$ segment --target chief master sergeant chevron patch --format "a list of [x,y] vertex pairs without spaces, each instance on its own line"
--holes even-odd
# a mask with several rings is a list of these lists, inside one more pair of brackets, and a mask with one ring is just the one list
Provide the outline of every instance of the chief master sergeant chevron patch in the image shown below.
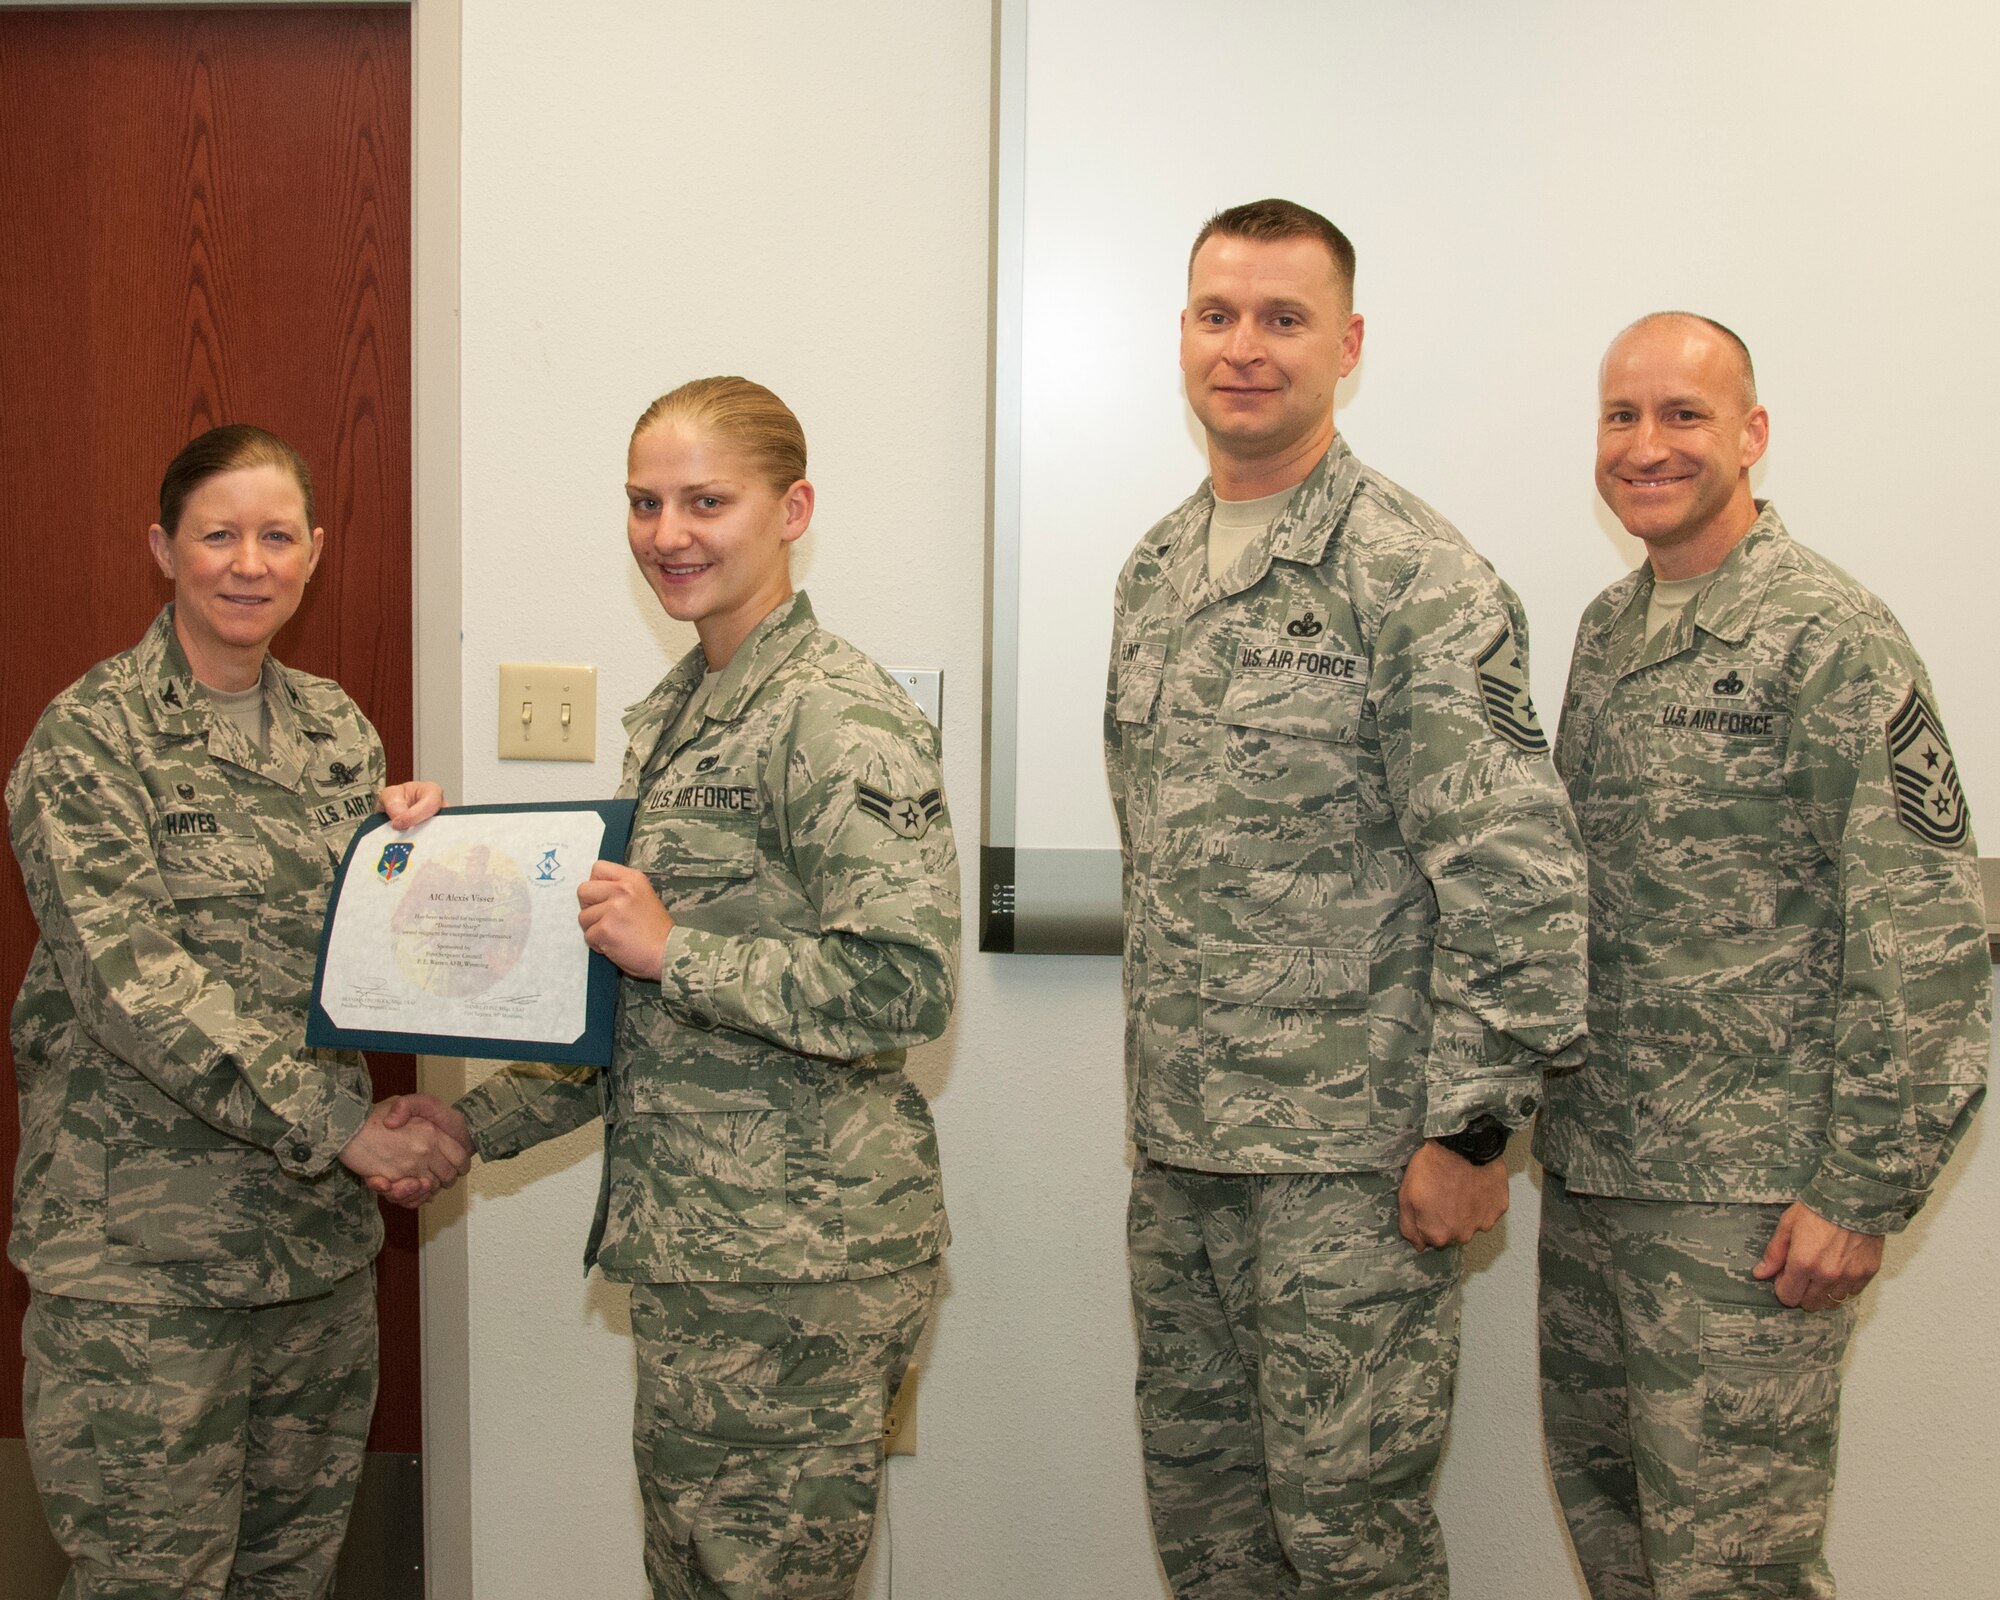
[[1965,803],[1954,760],[1937,719],[1917,689],[1913,686],[1900,708],[1886,725],[1898,818],[1907,829],[1928,842],[1947,848],[1962,844],[1967,836]]

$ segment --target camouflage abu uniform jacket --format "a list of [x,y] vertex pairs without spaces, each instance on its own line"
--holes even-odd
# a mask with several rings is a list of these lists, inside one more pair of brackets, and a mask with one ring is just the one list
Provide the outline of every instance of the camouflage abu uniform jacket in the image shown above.
[[1691,608],[1647,643],[1648,566],[1606,589],[1581,619],[1557,751],[1589,852],[1592,902],[1591,1035],[1583,1070],[1550,1081],[1535,1153],[1577,1193],[1677,1200],[1805,1203],[1836,1224],[1876,1234],[1900,1229],[1919,1208],[1982,1096],[1988,1053],[1991,972],[1975,851],[1958,779],[1923,666],[1890,611],[1839,569],[1791,540],[1769,505]]
[[304,1048],[305,1014],[333,872],[358,822],[374,811],[385,763],[375,732],[337,684],[265,660],[262,684],[272,731],[264,753],[201,701],[167,607],[136,648],[100,664],[50,703],[12,771],[6,790],[12,841],[40,932],[11,1022],[22,1129],[9,1254],[37,1292],[140,1304],[244,1307],[308,1297],[369,1265],[382,1239],[376,1202],[336,1160],[368,1115],[372,1089],[360,1055]]
[[1124,845],[1127,1041],[1136,1143],[1160,1162],[1232,1172],[1400,1170],[1424,1137],[1454,1133],[1482,1113],[1517,1127],[1534,1109],[1545,1064],[1579,1037],[1584,1003],[1584,869],[1575,831],[1528,696],[1525,625],[1515,595],[1436,512],[1359,463],[1338,437],[1271,528],[1216,582],[1207,577],[1206,531],[1214,501],[1207,483],[1141,541],[1119,578],[1105,723],[1108,772]]
[[819,628],[803,593],[761,621],[716,680],[698,728],[671,734],[705,667],[698,646],[624,719],[630,738],[620,796],[640,798],[627,863],[646,871],[674,919],[660,984],[624,979],[612,1066],[604,1072],[519,1065],[498,1073],[460,1100],[483,1158],[501,1159],[600,1115],[605,1117],[605,1181],[586,1259],[622,1281],[817,1281],[874,1276],[933,1258],[947,1242],[933,1121],[922,1095],[902,1072],[903,1048],[939,1036],[950,1018],[960,926],[958,863],[941,787],[936,736],[903,689],[850,645]]

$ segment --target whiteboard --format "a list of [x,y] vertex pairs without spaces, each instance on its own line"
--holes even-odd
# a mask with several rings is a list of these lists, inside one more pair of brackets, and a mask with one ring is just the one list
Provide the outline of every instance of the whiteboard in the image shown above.
[[1138,537],[1201,482],[1206,463],[1175,363],[1188,248],[1200,224],[1219,207],[1274,194],[1320,209],[1357,245],[1356,307],[1368,325],[1361,364],[1341,388],[1336,422],[1358,455],[1452,519],[1521,595],[1531,623],[1533,689],[1545,712],[1559,706],[1576,619],[1592,596],[1642,559],[1594,494],[1595,367],[1613,333],[1644,311],[1689,308],[1731,325],[1752,348],[1773,441],[1752,482],[1800,538],[1855,574],[1895,610],[1928,662],[1978,826],[2000,796],[2000,714],[1983,690],[1992,606],[1991,392],[2000,342],[1991,278],[2000,234],[2000,101],[1988,81],[2000,62],[2000,8],[1970,0],[1794,4],[1682,0],[1671,6],[1552,0],[1385,5],[1376,0],[1002,0],[997,140],[993,543],[984,947],[1115,951],[1118,843],[1101,764],[1101,712],[1114,578]]

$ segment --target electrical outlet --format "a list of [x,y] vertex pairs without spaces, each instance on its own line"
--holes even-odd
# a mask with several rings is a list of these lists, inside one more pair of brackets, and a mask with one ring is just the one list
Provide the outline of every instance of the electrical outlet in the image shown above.
[[595,760],[596,689],[597,669],[590,664],[500,663],[499,671],[498,758],[504,760],[591,761]]
[[913,1362],[906,1370],[898,1390],[891,1403],[885,1420],[884,1455],[915,1455],[917,1451],[917,1393],[918,1367]]
[[891,667],[884,669],[910,693],[927,719],[941,732],[941,669],[916,669]]

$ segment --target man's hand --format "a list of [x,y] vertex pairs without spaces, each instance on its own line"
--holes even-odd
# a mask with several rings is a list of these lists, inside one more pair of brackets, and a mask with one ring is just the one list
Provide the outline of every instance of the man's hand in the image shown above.
[[386,787],[378,792],[378,808],[385,813],[391,826],[397,829],[408,829],[436,814],[446,802],[440,785],[424,781],[411,781]]
[[1774,1290],[1782,1304],[1808,1311],[1830,1310],[1859,1293],[1881,1269],[1884,1247],[1884,1237],[1852,1231],[1829,1221],[1801,1203],[1794,1203],[1784,1212],[1752,1276],[1761,1281],[1775,1279]]
[[[433,1095],[412,1092],[383,1102],[385,1127],[396,1131],[417,1118],[428,1123],[468,1154],[459,1175],[469,1170],[474,1144],[466,1119],[456,1108]],[[396,1204],[413,1209],[428,1201],[437,1191],[436,1187],[416,1179],[393,1180],[387,1177],[371,1177],[366,1181],[370,1190]]]
[[665,941],[674,923],[643,871],[600,860],[595,863],[589,879],[578,885],[579,921],[587,945],[611,959],[623,972],[640,979],[657,982],[661,976]]
[[[427,1121],[410,1121],[393,1128],[388,1124],[394,1100],[376,1103],[362,1127],[340,1152],[339,1160],[378,1193],[385,1191],[375,1180],[382,1180],[402,1204],[416,1204],[456,1181],[470,1167],[469,1143],[461,1143]],[[404,1192],[413,1198],[399,1199]]]
[[1476,1166],[1438,1143],[1427,1140],[1410,1160],[1399,1190],[1400,1233],[1419,1251],[1464,1243],[1495,1225],[1509,1208],[1508,1176],[1503,1160]]

